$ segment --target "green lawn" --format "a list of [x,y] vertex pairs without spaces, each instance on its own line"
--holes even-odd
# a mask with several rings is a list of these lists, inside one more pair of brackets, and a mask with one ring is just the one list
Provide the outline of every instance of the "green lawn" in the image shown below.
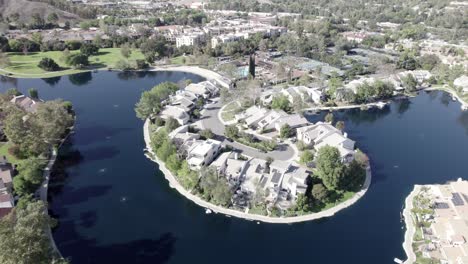
[[[85,70],[76,70],[71,68],[64,64],[64,63],[61,59],[63,52],[59,51],[39,52],[32,52],[26,55],[22,53],[13,52],[7,53],[12,65],[0,70],[0,73],[6,74],[11,73],[11,76],[18,77],[50,77],[59,76],[81,72],[93,69],[100,69],[114,66],[116,62],[124,58],[120,52],[120,48],[107,48],[105,49],[100,49],[98,55],[92,56],[89,59],[91,64],[89,68]],[[40,69],[37,65],[41,59],[46,57],[51,58],[63,68],[61,71],[53,72],[48,72]],[[144,55],[138,50],[133,50],[129,59],[128,60],[130,61],[138,59],[144,59]],[[76,53],[80,51],[71,51],[71,53]]]
[[9,162],[13,164],[19,164],[22,160],[12,155],[8,152],[8,148],[11,147],[11,144],[7,142],[0,142],[0,156],[6,156]]
[[235,116],[235,114],[237,114],[241,112],[241,108],[238,103],[239,102],[236,101],[229,103],[223,110],[221,114],[222,119],[225,121],[225,122],[234,120]]
[[176,57],[170,59],[171,64],[178,65],[183,65],[185,64],[184,59],[183,61],[184,56],[180,56]]

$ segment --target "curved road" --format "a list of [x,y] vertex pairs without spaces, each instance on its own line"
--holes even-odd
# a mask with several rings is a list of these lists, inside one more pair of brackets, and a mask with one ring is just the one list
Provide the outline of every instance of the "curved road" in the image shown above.
[[223,146],[227,145],[231,146],[235,149],[239,150],[245,155],[250,157],[266,159],[268,156],[276,160],[280,160],[287,161],[293,159],[296,155],[295,151],[292,147],[287,144],[279,144],[277,150],[266,153],[260,151],[254,148],[241,144],[237,142],[232,142],[228,141],[224,135],[225,126],[218,118],[218,113],[223,105],[218,98],[212,99],[213,103],[205,105],[205,109],[200,113],[202,114],[200,122],[203,129],[209,129],[216,135],[215,139],[221,141]]

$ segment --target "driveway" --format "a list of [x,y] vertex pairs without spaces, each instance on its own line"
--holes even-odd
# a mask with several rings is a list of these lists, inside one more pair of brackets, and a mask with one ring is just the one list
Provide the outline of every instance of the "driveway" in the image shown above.
[[202,111],[201,122],[204,129],[209,129],[216,135],[215,139],[221,141],[223,146],[227,145],[231,146],[235,149],[240,150],[244,154],[248,156],[257,158],[266,159],[268,156],[276,160],[281,160],[286,161],[291,159],[295,157],[295,153],[294,149],[287,144],[279,144],[276,150],[265,153],[253,148],[236,142],[232,142],[228,141],[224,135],[225,126],[223,124],[218,118],[218,113],[222,107],[222,103],[220,102],[219,98],[214,98],[212,104],[205,105],[205,109]]

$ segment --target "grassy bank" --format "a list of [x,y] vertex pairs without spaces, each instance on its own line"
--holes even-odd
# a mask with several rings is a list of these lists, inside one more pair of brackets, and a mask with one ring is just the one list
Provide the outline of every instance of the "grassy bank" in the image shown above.
[[[98,69],[113,67],[119,60],[124,59],[120,52],[120,48],[107,48],[99,50],[99,54],[89,57],[90,65],[88,68],[81,70],[72,69],[65,64],[62,59],[63,52],[59,51],[39,52],[31,52],[26,55],[22,53],[14,52],[7,53],[8,58],[10,59],[11,65],[7,67],[0,69],[0,74],[8,75],[12,77],[33,78],[43,78],[60,76]],[[39,62],[43,58],[52,58],[63,70],[52,72],[48,72],[43,70],[37,66]],[[133,50],[128,60],[130,61],[138,59],[144,59],[143,54],[138,50]],[[76,53],[80,51],[71,51],[71,53]]]

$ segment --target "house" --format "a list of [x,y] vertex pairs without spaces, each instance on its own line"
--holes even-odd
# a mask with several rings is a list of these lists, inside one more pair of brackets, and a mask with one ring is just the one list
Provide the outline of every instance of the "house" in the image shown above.
[[414,78],[420,85],[424,83],[429,80],[432,76],[432,75],[429,71],[425,70],[416,70],[412,71],[406,71],[398,73],[398,75],[400,79],[406,77],[408,74],[413,76]]
[[265,116],[269,111],[268,109],[260,107],[259,107],[255,105],[251,107],[250,107],[243,112],[235,115],[235,120],[238,122],[245,122],[245,123],[248,127],[252,126],[257,123],[260,119],[264,118]]
[[344,136],[341,131],[334,127],[330,124],[321,122],[317,122],[316,124],[310,126],[298,128],[297,131],[297,139],[303,142],[308,145],[313,145],[317,151],[322,147],[326,145],[332,146],[337,148],[340,152],[342,159],[346,162],[351,161],[354,157],[354,146],[355,142],[347,138],[345,133]]
[[34,99],[24,95],[15,96],[15,97],[9,101],[12,103],[13,103],[24,110],[29,113],[34,113],[36,112],[38,107],[42,101],[43,100],[40,100]]
[[179,107],[188,113],[192,111],[195,108],[197,100],[198,100],[198,96],[191,92],[183,90],[180,90],[176,92],[176,94],[171,97],[171,101],[170,105]]
[[219,90],[215,84],[212,83],[214,82],[208,81],[202,81],[204,82],[197,83],[193,83],[186,86],[184,90],[192,93],[198,96],[200,96],[206,99],[207,99],[218,94]]
[[248,163],[248,161],[240,159],[239,160],[238,153],[230,151],[228,152],[223,152],[211,163],[210,167],[214,167],[220,175],[222,175],[226,177],[229,183],[233,185],[238,185],[242,179],[243,176]]
[[307,180],[309,176],[309,172],[305,169],[301,167],[293,165],[292,165],[284,175],[283,183],[282,185],[282,189],[286,190],[295,198],[296,198],[298,194],[305,194],[307,189]]
[[190,119],[190,118],[189,114],[182,108],[178,107],[179,106],[168,105],[161,111],[160,116],[160,117],[164,119],[173,118],[178,121],[180,125],[184,125],[188,123]]
[[304,86],[293,86],[295,87],[290,87],[281,91],[281,93],[287,97],[290,102],[294,104],[294,102],[296,98],[300,98],[305,102],[313,102],[317,104],[321,103],[322,100],[324,96],[322,92],[317,88],[311,88]]
[[221,148],[221,142],[215,140],[210,139],[203,141],[197,141],[189,148],[187,152],[188,154],[187,159],[188,163],[192,169],[200,169],[201,167],[209,165],[219,153]]
[[[6,192],[0,192],[0,209],[12,209],[14,206],[14,199],[12,195],[10,193]],[[1,185],[0,188],[1,190]]]
[[353,93],[356,93],[358,87],[366,83],[368,84],[372,84],[376,81],[375,78],[371,77],[367,78],[361,77],[363,78],[358,78],[360,79],[350,81],[348,84],[344,85],[345,90],[346,89],[349,89],[353,91]]
[[204,41],[205,37],[205,36],[203,32],[194,32],[192,33],[176,37],[176,47],[179,48],[183,46],[195,46],[199,45]]
[[198,134],[189,132],[189,126],[187,125],[183,125],[175,129],[168,135],[171,140],[177,145],[175,146],[182,146],[185,142],[198,140],[201,136]]
[[464,93],[468,93],[468,76],[464,75],[454,80],[453,84],[457,87],[460,87]]
[[227,161],[231,156],[232,158],[233,152],[231,151],[227,151],[229,152],[224,152],[219,155],[209,166],[215,168],[218,173],[223,174],[226,168],[227,162]]
[[274,126],[275,122],[282,118],[288,117],[288,114],[281,110],[269,110],[264,117],[260,119],[257,123],[250,126],[254,129],[257,129],[259,130],[273,128],[276,126]]
[[260,186],[260,181],[265,173],[266,167],[266,160],[255,158],[249,161],[245,170],[244,178],[240,187],[243,192],[252,193],[250,194],[256,193],[257,190]]
[[280,132],[282,127],[287,124],[290,128],[295,129],[299,127],[305,126],[309,124],[309,122],[304,117],[299,114],[293,114],[291,115],[283,116],[279,118],[271,124],[265,128],[268,130],[270,129],[274,129],[278,132]]

